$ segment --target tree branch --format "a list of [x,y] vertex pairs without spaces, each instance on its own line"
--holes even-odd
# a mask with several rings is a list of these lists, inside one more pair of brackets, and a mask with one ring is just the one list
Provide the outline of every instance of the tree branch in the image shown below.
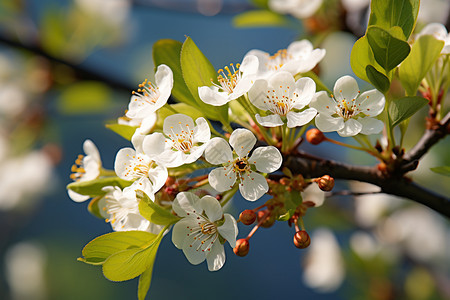
[[407,178],[403,177],[386,177],[375,167],[351,165],[330,160],[314,160],[310,157],[306,158],[300,153],[297,155],[289,155],[285,157],[284,166],[288,167],[294,173],[301,174],[306,177],[319,177],[327,174],[331,176],[335,179],[353,180],[370,183],[379,186],[382,192],[388,194],[406,198],[422,204],[450,218],[450,199],[444,196],[437,194],[418,185]]

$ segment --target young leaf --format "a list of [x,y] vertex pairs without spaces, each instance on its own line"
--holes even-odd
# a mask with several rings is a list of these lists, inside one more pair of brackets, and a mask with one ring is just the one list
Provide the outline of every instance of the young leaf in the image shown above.
[[284,198],[285,200],[284,204],[284,208],[286,211],[286,213],[282,215],[277,219],[280,221],[286,221],[290,219],[295,212],[296,208],[300,205],[301,205],[303,200],[300,192],[296,191],[291,191],[293,192],[286,193]]
[[245,12],[238,15],[233,18],[233,25],[236,27],[266,27],[283,26],[287,26],[287,21],[285,17],[281,15],[268,10],[254,10]]
[[390,86],[390,82],[388,78],[383,74],[375,69],[372,65],[368,65],[366,68],[366,74],[372,84],[380,91],[384,94],[388,91]]
[[227,120],[228,116],[228,104],[219,107],[215,107],[204,103],[200,98],[198,94],[198,88],[202,86],[208,86],[212,85],[211,80],[217,77],[215,69],[206,57],[200,50],[190,37],[188,37],[183,44],[180,58],[182,74],[188,88],[195,99],[197,104],[196,107],[203,112],[209,119],[218,120]]
[[396,99],[392,101],[389,107],[389,114],[391,121],[391,126],[393,127],[397,125],[403,121],[409,118],[413,115],[424,106],[429,102],[424,98],[413,96],[415,97],[407,97]]
[[171,224],[177,222],[180,218],[174,215],[168,210],[161,207],[157,204],[152,201],[143,191],[137,189],[136,193],[136,197],[140,200],[139,205],[139,210],[140,214],[151,222],[155,224],[162,225],[166,225]]
[[181,68],[180,59],[181,51],[182,47],[182,43],[178,41],[169,39],[162,39],[153,44],[153,58],[155,66],[157,66],[161,64],[165,64],[170,67],[173,73],[174,83],[172,91],[172,95],[179,101],[185,103],[189,105],[195,105],[196,102],[186,84],[184,81]]
[[157,237],[155,234],[142,231],[125,231],[123,232],[113,232],[97,237],[85,246],[82,251],[84,258],[80,258],[79,260],[89,264],[100,265],[104,263],[111,255],[129,249],[134,248],[141,249],[151,241]]
[[402,30],[406,41],[414,29],[419,9],[419,0],[392,0],[388,1],[384,0],[371,0],[371,11],[368,26],[375,25],[384,29],[387,30],[395,26],[399,26]]
[[105,124],[105,127],[109,129],[118,134],[129,141],[131,141],[131,139],[136,130],[137,127],[121,124],[114,123],[112,124]]
[[407,42],[396,38],[387,31],[379,27],[373,26],[368,27],[367,34],[366,34],[368,42],[373,52],[375,60],[376,60],[382,68],[388,72],[394,68],[402,62],[408,55],[410,51],[410,47]]
[[353,72],[360,78],[370,83],[371,82],[368,77],[366,71],[366,67],[369,65],[373,66],[380,74],[383,69],[375,60],[374,56],[365,35],[358,40],[355,43],[352,49],[351,54],[350,61]]
[[100,178],[88,181],[78,181],[68,184],[67,188],[79,194],[83,195],[87,195],[92,197],[97,196],[101,196],[107,193],[101,189],[104,187],[109,186],[117,186],[121,188],[124,188],[132,184],[132,182],[121,179],[118,177],[106,177],[104,178]]
[[145,300],[148,290],[150,287],[152,277],[152,273],[153,269],[154,268],[150,267],[140,275],[139,279],[138,288],[138,300]]
[[400,66],[398,75],[401,82],[406,91],[407,95],[411,96],[415,96],[420,83],[431,68],[439,56],[441,51],[444,46],[444,41],[438,40],[431,35],[424,35],[414,42],[410,54],[403,62]]
[[430,170],[436,173],[447,176],[450,176],[450,166],[439,166],[441,167],[436,167],[430,168]]

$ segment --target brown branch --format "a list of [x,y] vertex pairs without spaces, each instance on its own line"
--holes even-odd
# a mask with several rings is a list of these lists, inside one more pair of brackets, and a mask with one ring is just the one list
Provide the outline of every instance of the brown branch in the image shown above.
[[331,176],[335,179],[353,180],[370,183],[381,187],[381,192],[409,199],[427,206],[440,213],[450,218],[450,199],[444,196],[437,194],[418,185],[407,178],[403,177],[386,177],[375,167],[350,165],[330,160],[315,160],[310,158],[304,158],[301,153],[295,156],[291,155],[285,157],[284,166],[288,167],[293,173],[301,174],[306,177],[312,178],[321,176],[327,174]]

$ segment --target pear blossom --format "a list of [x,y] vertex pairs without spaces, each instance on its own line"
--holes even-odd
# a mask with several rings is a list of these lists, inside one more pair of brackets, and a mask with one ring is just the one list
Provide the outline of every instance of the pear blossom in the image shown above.
[[116,173],[119,178],[130,181],[133,181],[132,188],[137,188],[148,192],[150,199],[154,200],[154,194],[164,185],[168,175],[166,167],[157,162],[154,155],[147,155],[144,151],[142,145],[143,135],[135,134],[132,139],[132,142],[135,149],[129,147],[120,149],[116,156],[114,168]]
[[106,218],[106,222],[110,223],[114,231],[124,231],[135,230],[146,231],[157,234],[162,230],[164,226],[153,224],[139,213],[139,202],[136,196],[136,186],[131,186],[127,187],[122,190],[118,187],[107,186],[102,189],[107,193],[101,201],[103,208],[101,212]]
[[426,25],[422,30],[417,36],[417,40],[420,36],[427,35],[431,35],[437,39],[445,42],[445,44],[442,50],[441,49],[441,54],[450,54],[450,35],[444,25],[439,23],[433,23]]
[[319,9],[322,4],[323,0],[269,0],[268,3],[270,9],[277,12],[285,14],[289,13],[297,18],[302,19],[307,18],[313,16],[318,9]]
[[294,75],[307,72],[313,69],[324,57],[326,53],[325,49],[313,49],[313,46],[310,41],[305,39],[300,41],[295,41],[290,44],[287,49],[282,49],[280,50],[272,56],[265,52],[257,49],[250,50],[245,56],[255,56],[259,59],[258,70],[255,78],[269,78],[274,72],[281,71],[286,71]]
[[173,210],[182,219],[174,225],[172,233],[172,241],[177,248],[181,249],[190,263],[196,265],[201,263],[206,259],[209,271],[214,271],[218,270],[225,264],[225,252],[222,240],[226,240],[234,248],[236,244],[236,238],[238,233],[237,222],[230,214],[224,214],[221,205],[217,199],[208,195],[201,198],[190,192],[181,192],[177,196],[173,203]]
[[[208,177],[210,185],[219,192],[223,192],[232,189],[237,179],[239,179],[239,189],[241,194],[246,200],[255,201],[265,194],[268,190],[268,185],[265,177],[257,172],[271,173],[279,169],[282,163],[282,157],[278,149],[272,146],[262,147],[256,148],[249,158],[249,154],[256,142],[256,137],[248,129],[235,129],[231,135],[229,140],[229,144],[222,138],[212,138],[208,146],[205,151],[205,158],[209,163],[217,165],[222,164],[223,166],[212,170]],[[229,145],[234,148],[234,155]]]
[[[77,181],[86,181],[93,180],[99,177],[101,171],[102,165],[100,155],[98,150],[94,143],[88,139],[83,143],[83,149],[86,156],[80,154],[72,167],[71,171],[73,172],[70,176],[71,179]],[[68,194],[71,199],[76,202],[82,202],[88,200],[90,197],[86,195],[82,195],[68,189]]]
[[143,147],[146,153],[157,156],[156,158],[160,163],[169,168],[181,166],[181,165],[195,162],[203,153],[211,136],[210,128],[206,120],[202,117],[195,119],[196,127],[191,117],[183,114],[176,114],[166,117],[163,126],[163,133],[154,133],[145,137],[143,143]]
[[148,134],[154,127],[156,125],[157,119],[157,114],[158,113],[154,112],[143,118],[130,118],[125,116],[123,117],[118,118],[118,124],[130,126],[137,127],[136,131],[144,135]]
[[383,94],[375,89],[367,91],[361,94],[355,79],[349,76],[343,76],[336,81],[334,88],[334,94],[331,99],[325,91],[317,92],[310,104],[311,107],[316,108],[319,113],[315,119],[315,123],[318,129],[325,132],[337,131],[339,135],[344,137],[353,136],[361,133],[366,135],[379,133],[383,129],[384,125],[382,121],[374,118],[384,110],[385,102],[385,98]]
[[159,65],[155,74],[155,78],[156,86],[146,79],[140,84],[138,90],[133,92],[126,114],[127,117],[132,119],[137,118],[142,119],[148,117],[157,110],[167,103],[167,101],[171,93],[173,86],[173,71],[167,66],[163,64]]
[[276,73],[267,80],[263,79],[257,80],[252,88],[249,92],[249,99],[255,106],[264,111],[269,111],[271,114],[262,117],[257,113],[256,120],[262,125],[268,127],[276,127],[284,124],[283,118],[287,118],[287,126],[291,128],[304,125],[310,122],[316,115],[318,111],[314,108],[308,108],[301,112],[294,112],[293,109],[302,109],[309,104],[315,92],[316,88],[315,82],[311,78],[305,77],[296,81],[291,73],[282,71]]
[[249,91],[254,81],[255,75],[258,69],[258,58],[252,55],[248,55],[243,59],[242,64],[237,64],[236,67],[231,63],[230,68],[227,66],[223,69],[218,70],[218,84],[213,83],[213,86],[203,86],[198,88],[199,97],[204,102],[211,105],[218,106],[224,105],[230,101],[238,98]]

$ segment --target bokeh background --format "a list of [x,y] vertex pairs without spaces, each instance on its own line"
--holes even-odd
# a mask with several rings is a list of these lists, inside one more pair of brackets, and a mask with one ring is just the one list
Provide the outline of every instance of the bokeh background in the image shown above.
[[[127,107],[131,91],[145,78],[153,79],[154,67],[151,52],[153,42],[167,38],[182,41],[189,35],[217,69],[240,61],[250,49],[259,49],[272,53],[305,36],[311,37],[314,45],[328,50],[318,70],[323,81],[331,88],[338,77],[352,73],[349,63],[350,50],[358,35],[363,33],[368,1],[328,0],[330,7],[339,7],[337,18],[351,16],[351,25],[330,27],[328,31],[312,36],[314,18],[301,19],[272,12],[276,16],[271,22],[238,18],[244,13],[258,9],[268,10],[263,1],[229,0],[0,0],[0,299],[65,299],[136,299],[137,280],[115,284],[104,278],[100,269],[77,261],[83,246],[95,237],[111,231],[110,225],[88,213],[86,203],[74,203],[67,195],[65,187],[70,181],[70,170],[86,139],[91,139],[99,148],[104,166],[112,170],[116,152],[130,143],[105,127],[105,123],[112,122],[122,115]],[[304,220],[314,243],[309,250],[298,250],[292,243],[294,230],[283,223],[261,230],[252,238],[250,254],[244,258],[234,256],[231,247],[227,249],[227,262],[219,272],[208,272],[206,265],[192,266],[172,244],[169,236],[164,239],[158,253],[148,299],[450,299],[450,236],[448,220],[425,208],[396,198],[376,194],[357,198],[340,196],[326,199],[324,205],[311,211]],[[425,159],[415,179],[444,193],[450,194],[448,178],[431,173],[427,168],[450,163],[448,139],[439,144]],[[327,145],[314,148],[305,144],[305,148],[325,157],[363,164],[375,163],[369,157]],[[437,12],[422,13],[422,22],[447,22],[449,0],[422,1]],[[424,111],[412,123],[409,144],[417,140],[423,130]],[[241,210],[258,206],[236,199],[226,208],[236,216]],[[339,182],[337,188],[370,191],[373,187]],[[249,232],[250,228],[240,227],[242,237]],[[368,88],[367,84],[360,82],[362,88]]]

